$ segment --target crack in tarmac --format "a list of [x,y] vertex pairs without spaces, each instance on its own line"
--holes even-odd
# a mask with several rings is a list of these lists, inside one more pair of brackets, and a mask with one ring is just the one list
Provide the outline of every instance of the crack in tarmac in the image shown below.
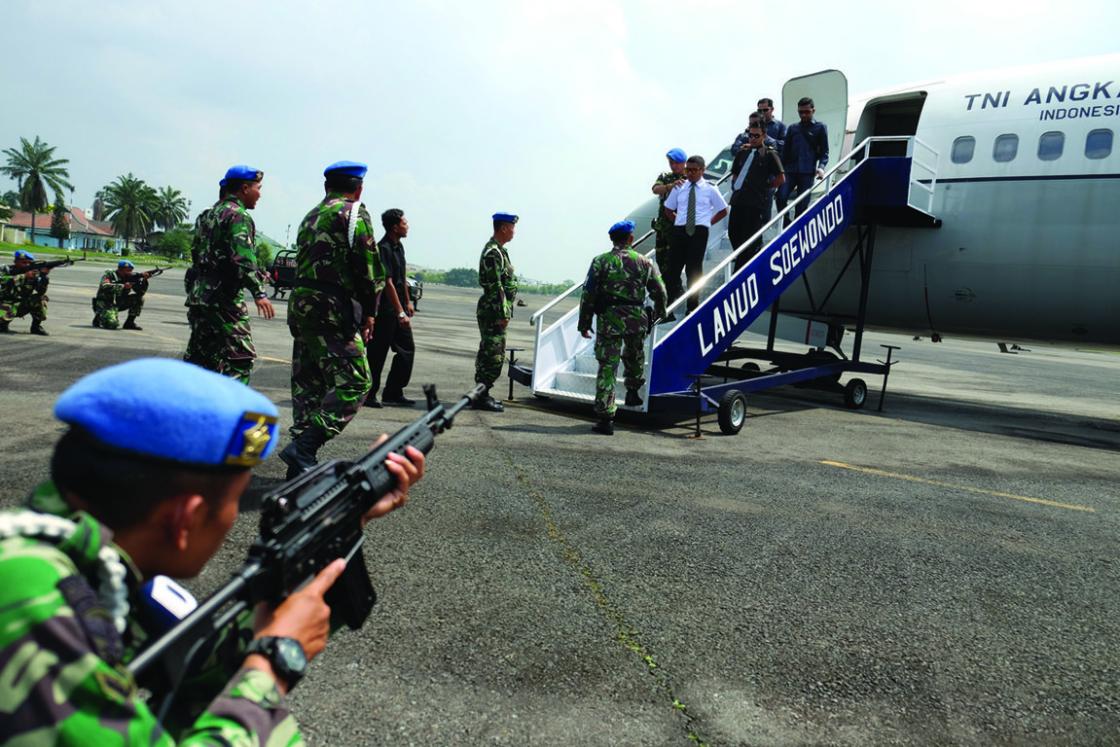
[[[689,711],[687,705],[678,698],[670,675],[658,665],[655,656],[640,642],[640,632],[627,621],[625,615],[607,596],[604,586],[580,552],[565,536],[553,516],[552,510],[547,500],[532,484],[529,477],[516,463],[505,448],[502,453],[518,481],[536,505],[545,522],[548,539],[558,546],[562,560],[580,576],[591,595],[597,609],[613,624],[616,630],[616,640],[626,649],[640,658],[646,669],[669,700],[673,709],[685,719],[686,736],[692,742],[702,747],[708,747],[711,743],[700,730],[699,718]],[[491,438],[501,446],[506,445],[495,430],[487,425],[487,431]]]

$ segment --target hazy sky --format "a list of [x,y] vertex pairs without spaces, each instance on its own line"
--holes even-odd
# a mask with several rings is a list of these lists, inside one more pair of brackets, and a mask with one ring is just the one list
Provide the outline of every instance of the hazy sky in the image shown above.
[[759,96],[779,97],[785,79],[829,67],[844,71],[852,93],[979,69],[1115,52],[1120,6],[1113,0],[1055,3],[948,1],[938,3],[806,2],[752,4],[741,0],[505,2],[305,2],[0,1],[4,65],[0,78],[0,148],[39,135],[69,160],[75,205],[88,208],[96,190],[128,171],[156,186],[173,185],[192,199],[192,216],[215,199],[218,180],[230,164],[246,163],[266,171],[262,198],[254,214],[260,230],[281,241],[322,196],[322,167],[338,159],[363,160],[371,165],[363,199],[375,217],[388,207],[404,208],[412,229],[407,249],[410,262],[434,268],[476,266],[493,211],[513,211],[523,217],[510,252],[520,275],[550,281],[581,277],[591,256],[609,247],[605,229],[644,200],[670,146],[710,157],[731,141]]

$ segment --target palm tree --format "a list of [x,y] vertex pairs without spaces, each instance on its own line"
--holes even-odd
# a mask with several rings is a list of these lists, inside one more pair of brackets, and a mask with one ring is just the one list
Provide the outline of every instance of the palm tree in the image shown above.
[[185,220],[189,213],[189,202],[185,199],[180,191],[168,186],[160,189],[157,195],[158,204],[153,218],[155,223],[166,231],[175,228]]
[[92,219],[96,221],[104,221],[106,211],[105,206],[106,188],[102,187],[96,194],[92,206]]
[[58,159],[54,157],[55,147],[48,145],[37,136],[32,144],[21,136],[19,149],[11,148],[2,151],[7,158],[7,164],[0,167],[0,172],[16,180],[19,186],[20,207],[31,212],[32,218],[32,241],[34,241],[36,213],[45,209],[49,203],[47,192],[48,187],[59,197],[65,189],[74,189],[68,180],[69,174],[65,165],[69,163],[68,159]]
[[150,231],[159,204],[156,191],[142,180],[129,173],[119,177],[104,189],[106,216],[118,234],[124,239],[127,247],[133,237],[145,235]]

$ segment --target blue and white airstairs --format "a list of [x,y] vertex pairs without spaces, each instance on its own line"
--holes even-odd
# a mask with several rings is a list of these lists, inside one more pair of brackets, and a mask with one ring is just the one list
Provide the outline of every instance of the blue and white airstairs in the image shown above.
[[[813,381],[842,392],[849,407],[862,407],[867,398],[867,383],[855,378],[840,388],[839,378],[842,373],[880,374],[884,392],[891,363],[868,363],[860,360],[876,225],[936,227],[941,223],[932,213],[939,154],[915,137],[870,137],[829,170],[813,191],[802,195],[752,237],[718,261],[668,311],[684,318],[656,326],[646,346],[644,404],[628,410],[647,412],[676,404],[691,406],[699,413],[717,410],[722,431],[736,434],[745,420],[745,394],[781,385]],[[859,308],[850,358],[820,350],[804,354],[782,353],[773,347],[781,296],[841,235],[855,231],[855,243],[841,276],[858,256],[861,282]],[[590,403],[594,400],[597,363],[593,354],[593,341],[578,334],[578,308],[573,308],[544,328],[544,314],[582,288],[578,283],[531,316],[536,329],[533,367],[511,366],[509,376],[531,387],[535,396]],[[767,310],[771,311],[766,349],[732,348],[732,344]],[[756,242],[774,235],[736,272],[734,260]],[[730,360],[755,359],[770,365],[731,368]],[[716,254],[723,232],[712,231],[708,256]],[[698,308],[684,316],[688,296],[699,296]],[[877,151],[899,153],[905,142],[905,156],[876,156]],[[620,370],[617,399],[620,404],[625,396]],[[637,247],[651,239],[651,231],[634,243]],[[719,184],[727,192],[728,174]],[[782,229],[787,214],[792,222]],[[827,295],[816,308],[824,308]]]

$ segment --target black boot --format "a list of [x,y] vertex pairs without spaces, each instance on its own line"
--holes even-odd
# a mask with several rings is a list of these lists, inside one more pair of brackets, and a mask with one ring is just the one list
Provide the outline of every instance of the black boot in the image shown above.
[[0,334],[11,334],[9,327],[10,322],[4,321],[6,322],[0,322]]
[[31,326],[30,331],[31,334],[42,336],[49,336],[48,332],[42,328],[40,321],[34,321]]
[[484,393],[472,403],[472,409],[489,411],[494,412],[504,412],[504,406],[490,395],[490,387],[487,387]]
[[613,422],[611,418],[607,417],[601,417],[591,428],[592,432],[604,435],[613,436],[614,432]]
[[630,407],[639,407],[643,405],[643,401],[636,389],[627,389],[624,405]]
[[317,453],[320,447],[328,440],[326,433],[315,427],[310,427],[293,440],[280,452],[279,457],[287,466],[286,480],[291,480],[315,466],[317,462]]
[[139,331],[143,329],[143,328],[136,324],[134,317],[129,317],[125,322],[122,329],[134,330]]
[[95,328],[99,328],[102,326],[99,315],[95,315],[92,322],[92,326]]

